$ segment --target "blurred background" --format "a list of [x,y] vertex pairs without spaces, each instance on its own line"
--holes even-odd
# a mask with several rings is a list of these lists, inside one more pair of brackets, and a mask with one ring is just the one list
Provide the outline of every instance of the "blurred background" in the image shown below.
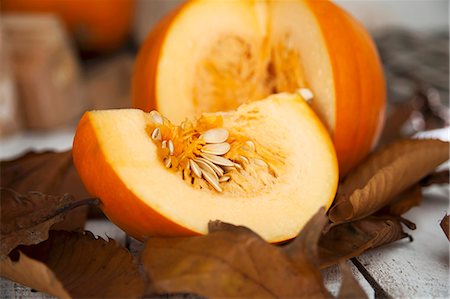
[[[174,0],[0,0],[0,159],[11,159],[29,150],[43,150],[48,149],[63,150],[70,149],[77,121],[85,110],[130,107],[130,85],[134,61],[140,46],[151,29],[161,17],[182,1]],[[449,100],[449,2],[445,0],[401,0],[346,1],[335,1],[364,23],[374,36],[385,67],[389,101],[386,126],[381,143],[386,143],[400,136],[409,136],[421,131],[447,127],[450,121]],[[448,138],[448,128],[443,134]]]

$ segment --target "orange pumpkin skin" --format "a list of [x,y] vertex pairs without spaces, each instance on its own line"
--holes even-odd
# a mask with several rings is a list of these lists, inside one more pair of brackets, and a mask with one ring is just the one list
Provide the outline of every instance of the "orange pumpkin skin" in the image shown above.
[[[376,47],[369,34],[362,25],[342,9],[331,2],[327,1],[304,0],[313,14],[321,30],[331,62],[335,94],[335,121],[333,139],[339,163],[339,169],[340,175],[345,175],[372,150],[378,141],[384,122],[384,116],[386,97],[386,90],[382,66]],[[132,98],[134,107],[148,111],[156,109],[156,99],[157,95],[156,86],[158,61],[166,34],[176,17],[191,2],[187,2],[165,17],[151,32],[142,46],[136,61],[132,84]]]
[[161,49],[167,30],[169,29],[172,22],[188,3],[187,1],[167,15],[154,27],[139,50],[134,69],[132,81],[132,95],[133,107],[139,108],[145,111],[157,110],[155,99],[156,99],[156,89],[157,67]]
[[328,52],[332,61],[334,82],[336,96],[336,118],[335,129],[333,138],[339,162],[340,173],[345,174],[368,154],[378,142],[383,126],[386,101],[386,89],[382,66],[375,44],[363,26],[339,7],[330,2],[309,0],[308,4],[315,15],[321,28],[328,48]]
[[[79,123],[73,146],[72,153],[78,173],[82,174],[83,181],[90,194],[102,194],[102,202],[101,209],[108,215],[113,215],[112,221],[121,227],[127,228],[127,232],[131,235],[143,241],[148,235],[179,236],[185,236],[198,235],[198,233],[189,230],[164,217],[146,204],[130,190],[119,177],[101,151],[97,150],[92,150],[93,147],[102,148],[98,143],[94,144],[97,135],[87,112],[82,118]],[[127,225],[131,220],[140,225]],[[101,178],[95,175],[99,173],[103,174]],[[79,139],[78,136],[84,136]],[[88,183],[95,182],[95,184]]]
[[53,13],[58,15],[63,21],[79,45],[81,49],[88,51],[110,51],[120,47],[127,37],[130,31],[132,18],[134,13],[135,5],[134,0],[71,0],[2,0],[2,12],[32,13]]

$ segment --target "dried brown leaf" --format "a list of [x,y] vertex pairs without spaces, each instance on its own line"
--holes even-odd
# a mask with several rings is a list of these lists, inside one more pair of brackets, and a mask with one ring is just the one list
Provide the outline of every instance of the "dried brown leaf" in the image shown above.
[[396,196],[409,187],[420,181],[424,177],[449,158],[449,143],[437,140],[426,139],[418,140],[411,139],[399,141],[392,144],[383,149],[376,152],[347,176],[344,182],[340,187],[334,204],[329,211],[329,219],[335,223],[342,223],[363,218],[374,213],[390,203]]
[[[18,158],[8,161],[0,161],[1,187],[11,189],[23,194],[25,194],[30,191],[37,191],[46,194],[56,195],[71,194],[75,200],[82,200],[89,197],[73,165],[71,151],[62,152],[60,153],[47,151],[41,153],[29,152]],[[83,230],[88,208],[84,207],[73,210],[66,215],[66,220],[55,225],[57,229],[75,230]]]
[[447,216],[444,216],[440,223],[440,225],[444,232],[446,236],[449,240],[450,242],[449,229],[449,215],[445,215]]
[[[314,244],[299,242],[297,257],[303,255],[299,260],[304,260],[305,264],[294,263],[282,248],[269,244],[249,229],[218,222],[214,222],[210,225],[211,231],[208,235],[196,237],[172,238],[152,238],[148,240],[141,256],[142,263],[148,276],[152,282],[152,288],[148,291],[158,293],[192,293],[214,298],[220,297],[267,298],[289,297],[302,298],[321,298],[330,296],[324,287],[318,267],[312,268],[318,262],[309,260],[310,256],[314,256]],[[324,219],[323,211],[310,221],[316,224],[317,218]],[[301,231],[308,235],[308,227]]]
[[450,178],[449,179],[450,174],[449,170],[442,170],[444,171],[439,171],[432,173],[424,178],[420,181],[420,185],[424,187],[437,184],[449,184]]
[[410,101],[397,104],[390,103],[390,109],[387,109],[387,116],[384,127],[378,144],[388,144],[400,138],[405,137],[402,131],[402,129],[407,122],[410,118],[414,111],[414,107]]
[[[321,209],[306,225],[300,234],[288,244],[283,247],[284,251],[297,266],[299,269],[305,268],[304,270],[308,271],[312,269],[316,269],[318,266],[318,243],[324,227],[328,222],[324,209]],[[308,264],[308,267],[303,266]]]
[[[29,152],[18,158],[8,161],[4,161],[0,162],[1,172],[1,183],[2,187],[7,187],[22,193],[30,191],[37,191],[49,194],[71,193],[76,197],[86,197],[86,192],[79,179],[75,180],[70,174],[75,170],[73,166],[71,151],[59,152],[61,153],[47,151],[41,153]],[[70,182],[65,181],[69,175]]]
[[342,282],[339,293],[337,299],[357,299],[368,298],[367,295],[362,288],[355,278],[350,268],[346,262],[340,262],[340,266],[342,277]]
[[61,298],[137,298],[143,295],[145,287],[143,276],[140,274],[131,254],[113,240],[106,241],[102,239],[97,239],[90,233],[81,234],[73,232],[51,231],[49,239],[37,245],[27,246],[22,246],[18,249],[20,253],[17,259],[13,257],[0,261],[0,272],[1,276],[33,288]]
[[385,207],[380,211],[380,214],[385,214],[397,216],[400,216],[404,214],[412,208],[421,204],[422,198],[422,189],[420,185],[417,184],[404,191],[400,194],[396,196],[392,203]]
[[374,248],[390,243],[409,236],[403,230],[400,220],[393,217],[380,217],[370,216],[363,219],[348,223],[341,224],[333,227],[324,235],[320,239],[318,247],[320,266],[324,268],[359,255],[368,250]]
[[97,202],[92,199],[81,201],[74,201],[73,197],[69,195],[59,196],[52,196],[37,192],[29,192],[24,196],[10,189],[0,188],[0,213],[1,217],[0,222],[0,258],[5,257],[13,249],[19,245],[27,245],[36,244],[47,239],[49,229],[56,223],[61,222],[69,211],[78,206],[91,203],[93,204]]
[[19,259],[16,263],[9,258],[0,261],[0,272],[1,276],[36,290],[53,295],[59,298],[72,298],[70,296],[62,284],[56,277],[52,271],[43,263],[34,259],[30,258],[19,251]]

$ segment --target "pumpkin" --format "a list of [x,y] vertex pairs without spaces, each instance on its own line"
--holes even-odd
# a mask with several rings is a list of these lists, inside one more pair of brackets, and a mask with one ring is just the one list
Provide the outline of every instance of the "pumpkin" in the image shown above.
[[104,52],[113,50],[121,46],[130,32],[130,28],[135,6],[133,0],[115,0],[113,1],[105,0],[20,0],[2,0],[2,12],[27,13],[53,13],[58,15],[63,21],[82,50]]
[[199,115],[203,112],[224,111],[235,108],[241,104],[259,100],[277,92],[305,92],[313,97],[311,104],[332,137],[339,161],[340,174],[344,175],[368,154],[377,142],[383,125],[386,95],[382,66],[375,46],[370,36],[362,25],[341,8],[329,1],[298,0],[284,1],[218,1],[199,0],[187,2],[162,19],[149,35],[140,50],[133,77],[133,106],[145,110],[156,109],[177,123],[187,117]]

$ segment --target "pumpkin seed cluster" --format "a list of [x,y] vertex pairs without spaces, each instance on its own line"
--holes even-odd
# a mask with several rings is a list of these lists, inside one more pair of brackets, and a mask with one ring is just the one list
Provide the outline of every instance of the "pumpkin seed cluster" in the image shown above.
[[[207,182],[208,186],[219,192],[223,191],[221,184],[228,182],[232,177],[230,173],[234,171],[244,171],[244,165],[252,163],[257,166],[268,168],[268,164],[256,154],[256,147],[254,142],[250,140],[242,142],[231,141],[229,132],[224,128],[210,128],[206,130],[197,129],[190,123],[185,122],[180,126],[174,126],[164,117],[156,111],[152,111],[150,114],[153,125],[151,128],[151,137],[160,149],[163,164],[168,168],[181,171],[182,175],[184,179],[189,178],[192,184],[195,180],[203,180]],[[227,156],[234,147],[240,147],[237,151],[241,153],[246,152],[247,156],[242,154],[234,155],[234,159]],[[232,152],[237,152],[235,148]]]

